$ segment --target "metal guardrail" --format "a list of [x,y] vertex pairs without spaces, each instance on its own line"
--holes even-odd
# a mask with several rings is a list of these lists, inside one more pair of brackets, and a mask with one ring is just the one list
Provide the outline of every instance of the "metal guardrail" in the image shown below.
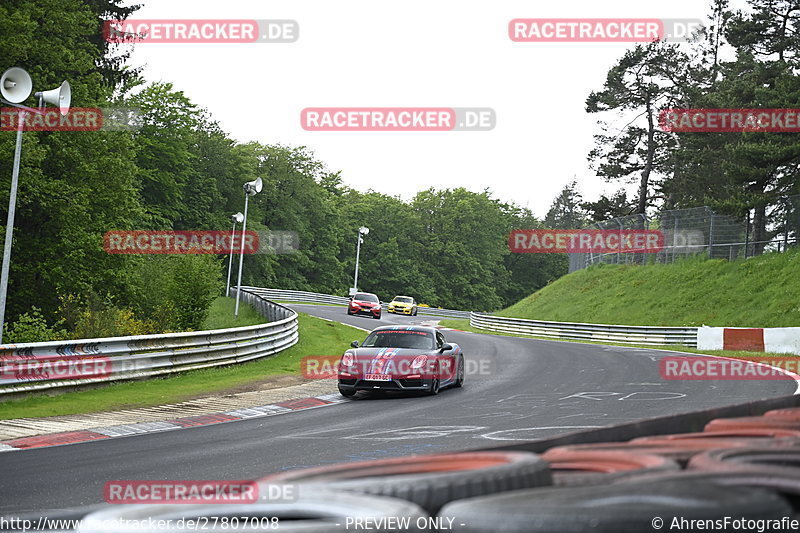
[[294,345],[298,340],[297,312],[268,300],[243,288],[241,300],[252,306],[270,322],[262,324],[228,329],[149,335],[4,345],[0,346],[0,395],[123,380],[145,378],[197,369],[243,362],[270,356]]
[[500,332],[567,339],[650,345],[679,345],[697,347],[697,327],[661,327],[553,322],[495,316],[476,313],[470,313],[470,326]]
[[[307,303],[343,305],[347,305],[349,299],[346,297],[305,291],[287,290],[266,288],[248,287],[243,286],[243,290],[247,290],[271,300],[277,300],[293,302]],[[418,314],[424,315],[441,316],[463,318],[469,318],[471,313],[467,311],[422,307],[418,307]],[[383,304],[382,307],[385,311],[389,304]]]

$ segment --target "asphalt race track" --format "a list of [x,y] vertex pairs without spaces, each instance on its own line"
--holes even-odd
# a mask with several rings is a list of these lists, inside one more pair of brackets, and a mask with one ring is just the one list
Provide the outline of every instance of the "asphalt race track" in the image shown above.
[[[446,340],[460,344],[470,362],[464,388],[444,390],[437,396],[357,396],[354,401],[281,415],[180,430],[62,446],[0,453],[0,514],[68,507],[102,502],[103,483],[114,480],[202,480],[247,479],[290,468],[421,453],[465,450],[507,444],[589,428],[791,394],[798,388],[795,380],[702,381],[666,381],[659,376],[658,359],[666,353],[652,350],[526,339],[445,330]],[[387,324],[411,324],[431,321],[431,316],[403,317],[384,313],[382,320],[347,316],[343,307],[294,305],[297,310],[368,329]]]

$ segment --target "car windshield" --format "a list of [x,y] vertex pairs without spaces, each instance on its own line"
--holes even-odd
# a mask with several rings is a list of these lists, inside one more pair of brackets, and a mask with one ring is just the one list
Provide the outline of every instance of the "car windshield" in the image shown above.
[[434,336],[430,332],[415,330],[381,330],[370,333],[361,347],[383,347],[406,348],[430,350],[434,348],[435,344]]
[[412,303],[413,299],[409,297],[397,297],[392,301],[396,302],[401,303]]
[[376,295],[367,293],[359,293],[354,296],[354,300],[371,302],[375,302],[375,303],[379,302],[379,301]]

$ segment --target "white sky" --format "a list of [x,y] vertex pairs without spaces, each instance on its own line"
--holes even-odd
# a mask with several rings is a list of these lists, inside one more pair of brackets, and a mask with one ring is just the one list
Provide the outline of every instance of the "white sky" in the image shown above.
[[[295,19],[300,25],[300,40],[290,44],[138,44],[131,64],[145,66],[144,75],[148,81],[170,81],[195,103],[208,109],[235,140],[308,146],[331,170],[341,170],[345,184],[360,190],[370,189],[408,199],[421,189],[463,186],[476,192],[488,188],[500,199],[528,207],[543,217],[556,194],[574,175],[586,200],[618,189],[620,184],[606,184],[590,170],[586,157],[592,147],[597,118],[584,112],[584,102],[590,91],[601,89],[608,70],[632,43],[558,44],[514,43],[507,36],[507,24],[513,18],[669,18],[704,19],[708,9],[706,0],[634,1],[629,0],[552,2],[537,0],[406,0],[402,2],[306,0],[138,0],[145,5],[132,18]],[[497,113],[497,127],[491,131],[411,132],[307,132],[300,127],[300,111],[307,107],[371,107],[492,107]]]

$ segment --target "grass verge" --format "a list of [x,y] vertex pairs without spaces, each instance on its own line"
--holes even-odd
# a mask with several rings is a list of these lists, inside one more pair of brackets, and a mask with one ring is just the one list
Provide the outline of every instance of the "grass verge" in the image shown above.
[[235,306],[235,298],[221,296],[212,302],[210,307],[208,316],[204,321],[201,329],[208,330],[233,328],[254,325],[263,323],[267,320],[262,316],[252,307],[240,301],[240,306],[238,318],[234,316]]
[[590,323],[677,326],[770,327],[798,326],[800,320],[800,248],[783,253],[770,253],[746,259],[730,261],[720,259],[708,260],[702,257],[689,258],[670,264],[632,265],[598,265],[566,275],[497,314],[504,316],[541,320]]
[[[332,355],[344,353],[351,341],[364,336],[362,331],[345,325],[320,319],[299,312],[300,339],[296,345],[269,358],[242,364],[196,370],[175,376],[114,384],[97,389],[64,393],[51,396],[45,394],[0,402],[0,420],[27,417],[39,417],[78,414],[158,405],[183,401],[261,382],[268,376],[300,375],[300,360],[307,355]],[[243,307],[240,303],[240,325],[245,325]],[[213,321],[208,324],[219,324]]]

